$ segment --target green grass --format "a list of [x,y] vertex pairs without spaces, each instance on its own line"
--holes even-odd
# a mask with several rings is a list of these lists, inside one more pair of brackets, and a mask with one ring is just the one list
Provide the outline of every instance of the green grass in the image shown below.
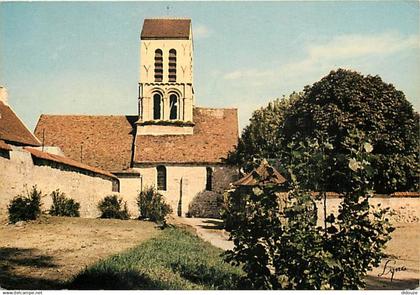
[[68,289],[122,289],[126,290],[141,289],[217,289],[237,289],[237,283],[242,273],[240,269],[223,262],[221,255],[223,251],[202,240],[195,235],[184,229],[176,228],[166,228],[159,236],[149,240],[130,250],[98,262],[76,276],[68,285]]

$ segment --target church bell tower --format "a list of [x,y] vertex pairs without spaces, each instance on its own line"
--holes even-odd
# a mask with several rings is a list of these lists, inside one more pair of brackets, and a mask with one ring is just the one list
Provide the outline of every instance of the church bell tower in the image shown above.
[[162,19],[145,19],[141,33],[140,52],[140,70],[138,106],[139,110],[139,119],[137,123],[137,135],[163,135],[192,134],[194,125],[193,114],[194,99],[193,80],[193,46],[191,24],[191,19],[160,18]]

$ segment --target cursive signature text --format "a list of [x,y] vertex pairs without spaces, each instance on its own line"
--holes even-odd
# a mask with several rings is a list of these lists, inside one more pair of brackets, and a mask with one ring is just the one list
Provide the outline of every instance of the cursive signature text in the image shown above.
[[396,272],[399,272],[407,270],[405,266],[400,266],[396,267],[395,264],[396,264],[396,260],[390,259],[388,260],[387,260],[384,266],[383,271],[381,274],[378,274],[378,277],[384,276],[388,274],[391,274],[391,283],[393,280],[394,276]]

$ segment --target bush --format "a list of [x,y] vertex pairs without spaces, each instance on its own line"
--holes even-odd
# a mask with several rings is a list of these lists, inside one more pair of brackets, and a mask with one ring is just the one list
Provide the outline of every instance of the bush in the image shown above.
[[17,195],[10,203],[8,207],[9,219],[10,223],[15,223],[19,221],[34,220],[40,216],[41,212],[41,201],[42,195],[41,191],[37,190],[36,186],[33,186],[32,191],[27,193],[26,197],[22,195]]
[[98,207],[98,208],[101,212],[101,214],[100,218],[106,218],[121,219],[125,220],[130,218],[129,217],[126,201],[123,205],[123,201],[120,197],[120,200],[116,195],[112,195],[110,196],[106,196],[103,200],[99,202]]
[[220,211],[223,205],[223,195],[216,192],[210,191],[204,191],[197,193],[191,202],[189,206],[188,214],[189,216],[205,218],[220,218]]
[[150,187],[141,192],[140,193],[137,199],[137,203],[139,208],[140,216],[142,218],[148,219],[154,222],[160,223],[164,225],[166,224],[166,216],[172,212],[171,207],[164,201],[164,197],[159,193],[152,187]]
[[49,211],[50,215],[57,216],[61,216],[78,217],[80,216],[79,207],[80,209],[80,204],[72,199],[70,198],[66,198],[65,194],[61,192],[57,189],[57,190],[52,192],[51,194],[52,200],[52,205]]
[[[315,145],[302,143],[300,150],[296,149],[294,154],[297,159],[291,162],[289,168],[292,183],[285,206],[281,209],[279,205],[277,192],[280,188],[270,184],[262,183],[253,187],[240,187],[228,193],[223,217],[234,243],[234,249],[226,252],[226,261],[241,266],[246,274],[241,286],[257,289],[365,289],[365,279],[367,274],[373,267],[377,267],[385,256],[384,249],[393,229],[387,218],[389,208],[374,207],[369,205],[373,185],[372,178],[375,172],[370,164],[372,147],[362,133],[354,133],[346,143],[349,154],[347,161],[350,191],[340,194],[342,198],[337,215],[328,211],[326,204],[325,180],[322,176],[332,170],[321,162],[325,156],[324,144]],[[317,223],[315,198],[323,201],[323,226]],[[302,168],[300,161],[305,158],[306,180],[300,181],[293,172]],[[319,196],[313,196],[309,187],[318,187]],[[308,181],[313,183],[303,190],[301,185],[305,186]],[[318,173],[314,174],[312,170],[316,168]]]

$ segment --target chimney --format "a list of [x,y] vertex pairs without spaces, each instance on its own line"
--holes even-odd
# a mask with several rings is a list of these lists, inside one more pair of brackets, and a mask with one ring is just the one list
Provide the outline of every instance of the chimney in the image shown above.
[[0,87],[0,102],[1,100],[4,104],[8,105],[8,98],[7,89],[5,87],[1,86]]

